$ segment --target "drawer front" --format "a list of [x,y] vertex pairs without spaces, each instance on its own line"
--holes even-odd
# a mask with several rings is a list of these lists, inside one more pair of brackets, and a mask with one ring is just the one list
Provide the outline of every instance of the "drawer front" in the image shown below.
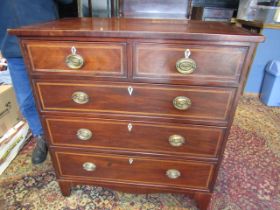
[[[126,56],[126,43],[117,43],[71,42],[41,41],[24,41],[23,43],[29,57],[31,68],[31,73],[45,72],[59,74],[80,75],[102,77],[126,77],[127,73]],[[82,57],[83,63],[79,68],[79,62],[72,57],[73,53]],[[79,61],[82,58],[78,57]],[[76,62],[76,65],[72,65]]]
[[[119,84],[115,83],[107,84],[98,83],[92,84],[60,83],[37,82],[35,84],[38,95],[40,99],[41,107],[43,111],[70,111],[82,113],[109,113],[146,116],[165,117],[179,119],[214,120],[226,121],[228,116],[235,93],[235,89],[231,88],[217,88],[195,87],[177,87],[154,85]],[[181,107],[188,108],[185,110],[180,110]],[[72,98],[77,98],[83,101],[78,101]]]
[[[138,43],[134,45],[133,76],[135,80],[143,79],[147,81],[186,84],[233,84],[238,85],[240,75],[247,51],[246,47],[208,45],[198,45],[192,44],[186,45],[180,44],[152,44]],[[190,51],[190,58],[196,62],[196,69],[191,73],[185,74],[178,71],[176,67],[176,62],[185,56],[185,52],[188,48]]]
[[130,183],[140,183],[143,185],[147,184],[160,185],[182,188],[187,188],[208,189],[211,182],[214,166],[213,164],[201,162],[187,161],[175,161],[147,158],[149,157],[136,157],[117,155],[81,154],[70,151],[56,151],[54,154],[57,163],[60,176],[81,179],[91,179],[97,181],[116,181]]
[[136,122],[110,120],[94,119],[61,119],[48,117],[43,119],[47,128],[50,141],[52,145],[61,146],[79,147],[84,148],[96,148],[120,150],[125,150],[144,153],[156,153],[176,155],[180,156],[189,155],[209,157],[216,157],[225,132],[225,128],[211,127],[203,126],[185,125],[179,126],[175,124],[155,124]]

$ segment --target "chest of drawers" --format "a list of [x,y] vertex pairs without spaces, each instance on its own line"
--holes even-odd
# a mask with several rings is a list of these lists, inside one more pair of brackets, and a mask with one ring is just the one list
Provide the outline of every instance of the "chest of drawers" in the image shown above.
[[19,36],[24,57],[29,73],[38,108],[49,145],[53,163],[61,190],[64,195],[70,195],[71,187],[77,184],[91,184],[135,193],[168,192],[186,193],[196,199],[201,209],[206,209],[210,200],[237,103],[242,90],[249,65],[252,58],[256,43],[262,41],[263,37],[223,23],[213,23],[167,20],[129,19],[66,19],[39,25],[10,30],[10,33]]

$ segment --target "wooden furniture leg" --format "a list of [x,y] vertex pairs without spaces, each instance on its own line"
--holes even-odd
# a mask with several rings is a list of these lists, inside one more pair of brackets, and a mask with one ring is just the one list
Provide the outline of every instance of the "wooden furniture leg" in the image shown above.
[[68,196],[66,197],[70,196],[71,192],[71,188],[72,186],[70,182],[64,181],[58,181],[61,191],[61,192],[63,196]]
[[211,200],[211,194],[209,193],[195,193],[193,197],[195,200],[199,209],[202,210],[207,210]]

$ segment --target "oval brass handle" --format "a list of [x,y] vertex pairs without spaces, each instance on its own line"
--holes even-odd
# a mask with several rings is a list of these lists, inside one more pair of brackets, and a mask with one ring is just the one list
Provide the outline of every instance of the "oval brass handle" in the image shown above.
[[68,67],[72,69],[80,69],[84,64],[84,60],[82,56],[78,54],[76,54],[76,50],[77,51],[75,47],[73,46],[71,49],[71,54],[67,56],[65,62]]
[[182,146],[185,142],[185,138],[183,136],[174,134],[175,135],[171,135],[169,138],[169,141],[170,145],[174,147],[178,147]]
[[83,165],[83,169],[87,171],[95,171],[96,167],[97,166],[93,163],[89,162],[85,162]]
[[180,171],[179,171],[175,169],[170,169],[166,171],[166,174],[168,178],[172,179],[176,179],[180,177],[181,175]]
[[81,140],[85,141],[91,139],[92,135],[92,132],[88,129],[82,128],[78,130],[76,134],[76,135],[79,140]]
[[196,62],[192,59],[188,57],[192,54],[191,53],[189,49],[188,49],[186,50],[185,51],[185,58],[183,58],[179,59],[176,63],[176,68],[179,73],[184,74],[190,74],[195,71],[195,70],[197,67]]
[[76,103],[80,104],[84,104],[88,103],[89,99],[89,97],[87,93],[81,91],[77,91],[73,93],[72,96],[72,100]]
[[186,110],[191,107],[192,102],[190,101],[192,100],[187,97],[183,96],[179,96],[177,97],[173,100],[173,104],[176,109],[181,110]]

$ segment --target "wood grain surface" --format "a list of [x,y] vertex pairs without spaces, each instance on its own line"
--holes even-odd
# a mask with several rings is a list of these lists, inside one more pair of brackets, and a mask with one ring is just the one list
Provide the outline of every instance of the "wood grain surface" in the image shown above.
[[[50,144],[56,146],[63,146],[75,148],[79,147],[88,149],[91,148],[95,149],[120,150],[126,150],[134,152],[159,155],[162,154],[182,156],[188,157],[191,156],[209,158],[213,158],[217,157],[221,143],[225,130],[225,128],[205,126],[183,125],[173,124],[154,124],[143,122],[96,119],[92,120],[88,119],[70,118],[62,119],[52,117],[48,117],[43,120],[47,128]],[[172,146],[169,142],[169,137],[173,135],[179,135],[185,138],[185,143],[177,147]],[[80,140],[77,136],[78,129],[83,129],[81,128],[90,130],[93,136],[87,140]],[[131,131],[127,130],[129,124],[133,125]]]

